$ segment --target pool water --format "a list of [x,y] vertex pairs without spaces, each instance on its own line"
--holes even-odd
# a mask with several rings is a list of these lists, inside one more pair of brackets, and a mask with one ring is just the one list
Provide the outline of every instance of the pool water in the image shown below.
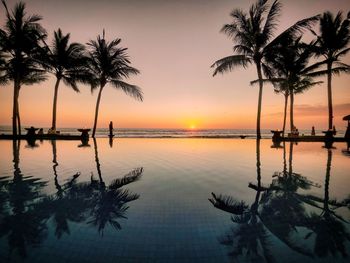
[[273,145],[271,140],[235,139],[133,139],[129,138],[119,139],[98,138],[86,144],[76,141],[38,141],[34,142],[18,141],[0,141],[0,262],[348,262],[350,250],[350,153],[345,143],[335,143],[332,148],[325,148],[322,143],[306,143]]

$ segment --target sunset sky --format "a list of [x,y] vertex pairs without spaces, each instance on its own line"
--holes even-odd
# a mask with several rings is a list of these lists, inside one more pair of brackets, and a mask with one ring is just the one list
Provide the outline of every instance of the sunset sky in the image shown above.
[[[101,0],[97,1],[79,0],[26,0],[28,14],[36,13],[43,16],[42,24],[48,31],[50,41],[54,31],[60,27],[64,33],[71,33],[71,40],[83,43],[93,39],[105,29],[107,40],[122,38],[122,47],[127,47],[132,64],[142,72],[139,76],[131,77],[128,81],[141,87],[144,93],[144,103],[136,101],[122,92],[111,87],[107,87],[103,90],[98,127],[107,127],[111,119],[115,127],[130,128],[189,128],[193,125],[197,128],[255,128],[258,93],[258,88],[250,86],[249,82],[257,78],[254,66],[245,71],[242,67],[228,74],[212,77],[213,70],[209,67],[215,60],[232,54],[232,41],[225,35],[219,32],[223,24],[230,22],[229,12],[235,8],[247,9],[256,0],[182,0],[172,1],[150,0]],[[97,92],[91,94],[89,86],[80,85],[81,93],[76,93],[62,84],[59,89],[57,127],[92,127]],[[51,123],[54,80],[51,76],[48,81],[32,86],[22,86],[20,96],[20,111],[23,124],[41,127],[49,127]],[[319,130],[327,127],[327,96],[326,85],[324,84],[295,97],[295,122],[298,129],[309,128],[314,125]],[[350,9],[350,0],[281,0],[283,6],[279,29],[279,33],[298,20],[329,10],[335,13],[341,9],[346,14]],[[334,76],[333,87],[333,99],[336,128],[341,129],[345,128],[345,122],[341,120],[343,116],[350,114],[350,75]],[[262,128],[282,128],[283,96],[274,94],[273,89],[270,85],[265,85],[263,95]],[[0,88],[0,125],[11,125],[13,88],[11,84]],[[1,7],[0,20],[2,26],[5,20],[3,7]],[[11,9],[16,1],[6,1]],[[343,61],[350,64],[350,54]],[[306,34],[304,40],[310,40],[310,35]]]

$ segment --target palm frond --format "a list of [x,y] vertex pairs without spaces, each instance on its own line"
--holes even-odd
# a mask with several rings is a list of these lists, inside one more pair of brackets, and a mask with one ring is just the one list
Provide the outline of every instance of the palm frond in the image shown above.
[[[285,79],[283,78],[270,78],[268,79],[262,79],[262,80],[264,84],[279,83],[283,81],[285,81]],[[254,80],[249,83],[252,85],[260,84],[259,83],[259,79],[255,80]]]
[[238,201],[233,198],[234,197],[221,195],[217,196],[213,193],[212,194],[212,198],[208,199],[214,206],[215,207],[224,211],[237,215],[242,215],[247,210],[248,206],[242,201]]
[[229,56],[216,61],[211,67],[215,68],[213,75],[214,77],[217,73],[221,73],[222,74],[229,71],[232,71],[235,67],[240,66],[244,67],[244,68],[248,67],[249,64],[251,64],[252,60],[246,56],[244,55],[232,55],[234,56]]
[[143,171],[143,167],[135,169],[134,170],[130,172],[122,178],[120,179],[115,179],[109,186],[110,189],[117,189],[122,187],[128,184],[136,181],[140,179],[142,175]]
[[78,87],[75,79],[71,77],[65,76],[63,76],[62,79],[65,85],[69,86],[70,87],[76,92],[80,92],[79,88]]
[[138,86],[129,84],[120,80],[114,79],[109,81],[111,82],[111,84],[116,88],[123,90],[126,94],[138,100],[143,101],[143,93],[141,89]]
[[270,39],[273,35],[273,31],[276,29],[277,25],[277,20],[280,14],[282,6],[278,0],[275,0],[272,5],[266,18],[266,20],[265,24],[263,28],[263,35],[266,36],[267,39]]
[[311,26],[315,24],[319,19],[320,15],[316,15],[305,19],[300,20],[284,31],[279,35],[272,41],[267,45],[267,48],[271,50],[276,46],[277,46],[280,41],[287,36],[295,37],[299,34],[301,34],[304,30],[309,29],[311,29]]

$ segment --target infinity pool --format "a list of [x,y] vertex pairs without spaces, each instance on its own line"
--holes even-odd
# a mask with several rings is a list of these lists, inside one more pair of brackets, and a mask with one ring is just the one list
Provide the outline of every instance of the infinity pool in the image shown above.
[[321,143],[308,143],[272,145],[271,140],[209,139],[116,139],[100,138],[95,141],[91,139],[88,145],[75,141],[12,142],[0,140],[0,262],[334,262],[348,262],[350,250],[350,154],[345,143],[337,143],[327,150]]

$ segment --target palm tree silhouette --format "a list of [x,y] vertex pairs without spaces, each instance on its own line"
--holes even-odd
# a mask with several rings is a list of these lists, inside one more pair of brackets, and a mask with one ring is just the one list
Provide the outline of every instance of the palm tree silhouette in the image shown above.
[[6,12],[6,22],[4,30],[0,29],[0,41],[2,52],[4,52],[6,57],[4,68],[6,72],[2,76],[2,82],[7,81],[13,81],[14,85],[12,122],[12,131],[14,136],[21,133],[21,127],[18,102],[21,85],[24,84],[30,85],[45,80],[44,71],[40,67],[39,63],[34,57],[40,51],[39,42],[46,37],[46,33],[44,29],[39,23],[41,17],[37,15],[26,16],[24,3],[20,2],[16,4],[12,12],[8,10],[5,0],[1,0]]
[[103,236],[103,231],[107,224],[109,224],[117,230],[121,230],[121,226],[117,219],[121,218],[126,218],[125,214],[128,208],[129,208],[127,204],[130,202],[138,199],[140,195],[130,193],[130,191],[121,189],[124,186],[128,184],[136,181],[140,179],[143,172],[143,168],[137,168],[126,175],[120,179],[116,179],[111,182],[107,187],[103,184],[94,184],[92,179],[92,186],[96,186],[97,193],[91,201],[91,206],[90,219],[87,223],[97,227],[99,233]]
[[23,257],[27,257],[27,246],[38,246],[44,239],[47,233],[46,220],[49,216],[49,214],[42,211],[40,213],[36,206],[36,202],[45,196],[42,193],[42,189],[46,186],[47,182],[41,181],[40,179],[23,175],[19,166],[20,158],[20,141],[13,140],[13,152],[14,174],[13,179],[7,182],[5,187],[7,199],[7,205],[5,213],[0,216],[0,237],[6,236],[8,241],[10,251],[9,256],[10,258],[13,251]]
[[87,62],[84,58],[84,46],[78,43],[70,43],[69,45],[70,34],[63,35],[63,34],[60,28],[54,32],[54,39],[51,48],[47,45],[45,45],[44,52],[43,56],[41,57],[41,61],[46,70],[51,73],[55,75],[56,81],[54,91],[53,107],[52,120],[52,129],[55,130],[56,128],[56,119],[57,103],[58,91],[59,85],[61,80],[68,86],[72,88],[74,91],[79,92],[79,90],[76,83],[82,73],[84,62]]
[[333,116],[332,93],[332,74],[348,73],[350,72],[350,66],[340,61],[350,50],[349,46],[350,40],[350,11],[347,15],[347,18],[343,19],[342,13],[339,11],[335,17],[331,12],[327,11],[320,17],[319,34],[312,30],[311,31],[316,37],[316,44],[313,51],[317,58],[318,57],[323,56],[324,60],[318,63],[320,65],[326,65],[326,69],[320,71],[314,72],[314,76],[327,75],[327,87],[329,119],[328,124],[329,129],[333,129]]
[[[321,210],[320,215],[313,211],[308,221],[308,227],[311,231],[310,233],[306,234],[305,239],[315,235],[314,253],[320,257],[326,257],[330,254],[336,256],[338,251],[344,258],[348,256],[347,255],[345,244],[346,241],[350,242],[350,235],[343,223],[349,223],[339,215],[336,213],[336,209],[348,206],[348,199],[340,202],[336,200],[331,200],[329,196],[329,186],[331,173],[332,155],[332,148],[327,148],[327,163],[324,188],[324,197],[322,198],[310,195],[307,197],[313,201],[308,203]],[[316,203],[321,203],[321,206]]]
[[[290,130],[294,130],[294,95],[302,93],[313,87],[324,82],[321,81],[315,81],[307,74],[319,66],[318,63],[308,66],[309,61],[312,55],[312,44],[308,45],[301,43],[301,37],[286,36],[280,38],[280,42],[275,46],[274,53],[267,55],[267,60],[272,68],[272,78],[263,81],[271,82],[274,85],[275,91],[283,93],[285,96],[283,133],[284,135],[286,120],[287,99],[290,97]],[[251,82],[254,83],[258,82],[258,80]]]
[[293,35],[301,31],[317,20],[317,16],[301,20],[296,23],[274,39],[272,39],[277,26],[277,22],[281,9],[281,5],[278,0],[274,1],[270,7],[267,0],[259,0],[251,6],[248,14],[240,9],[234,9],[230,14],[233,20],[231,24],[224,25],[221,31],[233,39],[236,44],[233,48],[237,55],[228,56],[216,61],[211,67],[215,67],[214,76],[218,73],[224,73],[232,70],[238,66],[245,68],[254,63],[257,71],[259,87],[257,119],[257,139],[261,138],[260,122],[263,86],[263,72],[267,77],[271,77],[271,71],[266,60],[266,55],[273,53],[274,47],[282,36],[289,35]]
[[[308,190],[312,187],[321,187],[300,174],[293,172],[293,143],[290,144],[289,159],[289,164],[287,169],[286,152],[285,144],[283,150],[283,171],[274,173],[272,182],[269,187],[264,187],[261,182],[260,144],[257,141],[257,184],[250,183],[248,187],[256,191],[254,202],[249,206],[243,201],[238,201],[233,197],[212,194],[211,203],[217,208],[232,214],[231,220],[236,224],[227,235],[220,239],[221,243],[231,247],[230,255],[234,261],[238,256],[245,255],[253,262],[272,262],[275,260],[269,245],[269,238],[272,234],[273,237],[278,239],[292,250],[307,257],[313,257],[312,251],[304,247],[302,243],[304,239],[303,233],[300,233],[298,240],[296,235],[298,227],[309,229],[313,223],[303,204],[303,203],[314,204],[316,197],[312,199],[309,195],[302,195],[297,193],[298,189]],[[341,203],[346,205],[346,200]],[[305,238],[310,238],[309,233]]]
[[243,201],[238,201],[234,198],[230,196],[216,195],[212,192],[212,197],[208,200],[217,208],[232,214],[231,220],[236,224],[238,224],[238,228],[232,228],[230,232],[220,239],[221,244],[232,247],[231,248],[229,255],[233,260],[244,254],[253,262],[273,262],[274,260],[273,256],[270,250],[268,239],[268,234],[260,219],[258,210],[262,192],[267,191],[267,188],[263,187],[261,183],[260,140],[256,140],[256,154],[257,160],[256,164],[257,176],[257,184],[249,184],[249,188],[256,190],[255,200],[250,207]]
[[264,224],[272,234],[287,245],[291,249],[303,255],[311,257],[313,256],[311,252],[303,247],[300,240],[296,240],[295,236],[298,232],[297,227],[307,227],[308,217],[308,213],[303,205],[303,201],[299,199],[297,194],[298,189],[307,190],[313,187],[321,187],[300,174],[293,172],[293,144],[291,141],[289,151],[289,164],[287,170],[286,153],[285,143],[283,149],[283,168],[282,172],[274,172],[273,179],[268,191],[265,192],[261,200],[261,211],[260,216]]
[[126,51],[128,49],[119,47],[121,39],[117,38],[109,42],[105,40],[105,35],[103,30],[103,36],[98,35],[97,40],[96,41],[92,40],[87,44],[89,48],[89,54],[87,70],[88,70],[89,74],[86,78],[91,84],[91,90],[93,91],[99,87],[99,91],[97,99],[92,137],[95,137],[96,129],[98,118],[99,108],[102,92],[106,84],[110,84],[115,88],[123,90],[127,94],[142,102],[143,98],[143,94],[140,88],[122,81],[123,78],[127,78],[131,75],[135,75],[139,73],[137,69],[130,66],[130,63]]
[[126,218],[125,214],[128,208],[127,203],[139,199],[139,194],[132,194],[127,190],[120,189],[124,186],[140,179],[143,172],[143,168],[137,168],[133,170],[120,179],[114,179],[107,187],[102,176],[101,166],[98,153],[98,146],[96,138],[93,138],[94,144],[94,149],[96,168],[99,179],[97,182],[93,177],[93,173],[91,176],[91,182],[88,189],[91,190],[95,193],[94,198],[91,199],[91,211],[90,213],[91,217],[88,223],[98,228],[98,232],[102,235],[105,227],[108,223],[117,230],[121,229],[121,225],[117,221],[118,218]]

